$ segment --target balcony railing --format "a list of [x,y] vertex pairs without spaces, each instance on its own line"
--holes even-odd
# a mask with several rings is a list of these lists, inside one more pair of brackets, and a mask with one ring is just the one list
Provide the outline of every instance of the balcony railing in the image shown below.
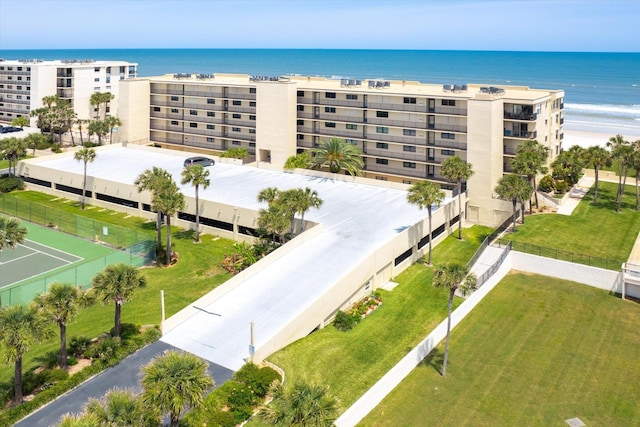
[[514,138],[518,138],[535,139],[537,136],[537,131],[527,132],[529,131],[514,131],[505,129],[504,131],[504,135],[505,137]]
[[505,110],[504,115],[504,119],[512,120],[527,121],[533,121],[537,120],[537,114],[535,113],[523,113],[525,112],[516,113],[506,112]]

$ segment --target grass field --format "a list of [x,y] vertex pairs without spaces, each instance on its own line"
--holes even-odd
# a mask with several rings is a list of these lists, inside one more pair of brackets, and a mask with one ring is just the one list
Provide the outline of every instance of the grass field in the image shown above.
[[[284,369],[289,383],[301,378],[330,386],[331,393],[339,397],[344,410],[358,398],[440,322],[446,316],[448,293],[441,289],[435,289],[431,283],[433,269],[418,262],[394,279],[399,284],[392,292],[381,291],[384,304],[350,331],[341,333],[331,324],[267,358]],[[464,240],[460,241],[451,235],[434,249],[433,263],[457,260],[464,263],[471,257],[486,235],[492,232],[490,228],[476,226],[464,230]],[[249,425],[261,425],[259,421],[254,420]]]
[[518,226],[518,232],[505,235],[505,239],[536,245],[623,262],[627,260],[640,229],[640,214],[634,210],[635,204],[635,187],[627,184],[620,214],[615,211],[615,197],[617,184],[606,182],[601,182],[599,192],[598,203],[593,205],[593,187],[578,206],[571,216],[552,214],[540,214],[525,218],[525,224]]
[[566,426],[564,420],[578,416],[587,426],[628,426],[640,424],[640,407],[637,403],[640,398],[640,372],[637,365],[640,336],[636,331],[640,319],[640,305],[610,296],[607,292],[579,284],[535,275],[509,274],[453,332],[446,379],[439,374],[442,345],[404,380],[360,425],[367,426],[403,426],[426,425],[449,426]]

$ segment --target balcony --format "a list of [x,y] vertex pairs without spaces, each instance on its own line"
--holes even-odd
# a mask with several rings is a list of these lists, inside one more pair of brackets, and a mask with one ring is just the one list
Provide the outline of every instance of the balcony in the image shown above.
[[510,155],[516,155],[516,148],[510,147],[504,147],[503,150],[503,154]]
[[526,112],[514,113],[504,111],[504,119],[510,120],[527,121],[533,121],[537,120],[537,114],[535,113],[528,113]]
[[427,155],[426,153],[418,154],[414,152],[409,152],[397,151],[381,149],[366,149],[363,155],[366,157],[370,156],[380,158],[387,158],[403,160],[409,160],[421,162],[426,162]]
[[537,131],[531,131],[533,132],[525,131],[514,131],[506,129],[504,131],[504,136],[510,138],[514,138],[535,139],[537,136]]

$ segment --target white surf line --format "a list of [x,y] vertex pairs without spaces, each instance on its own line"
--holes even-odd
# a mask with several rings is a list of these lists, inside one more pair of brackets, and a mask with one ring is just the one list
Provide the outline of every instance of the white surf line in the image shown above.
[[22,244],[20,246],[26,247],[26,248],[37,251],[50,256],[54,258],[56,258],[60,259],[69,263],[80,261],[85,259],[83,257],[79,257],[73,254],[52,247],[29,239],[25,239],[25,241],[50,249],[54,251],[62,253],[66,255],[68,255],[74,258],[76,258],[76,261],[68,261],[50,254],[46,252],[40,251],[38,249]]

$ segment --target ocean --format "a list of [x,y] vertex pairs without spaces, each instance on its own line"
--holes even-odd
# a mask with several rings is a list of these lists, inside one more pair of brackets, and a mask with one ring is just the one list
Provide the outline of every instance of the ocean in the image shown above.
[[577,53],[543,52],[467,51],[289,49],[101,49],[96,50],[0,50],[0,58],[13,59],[69,59],[122,60],[138,63],[138,73],[140,77],[177,73],[208,73],[225,72],[272,76],[291,74],[355,78],[360,79],[377,78],[420,81],[425,83],[448,84],[476,83],[496,86],[503,85],[524,85],[534,88],[565,90],[565,129],[640,136],[640,53]]

